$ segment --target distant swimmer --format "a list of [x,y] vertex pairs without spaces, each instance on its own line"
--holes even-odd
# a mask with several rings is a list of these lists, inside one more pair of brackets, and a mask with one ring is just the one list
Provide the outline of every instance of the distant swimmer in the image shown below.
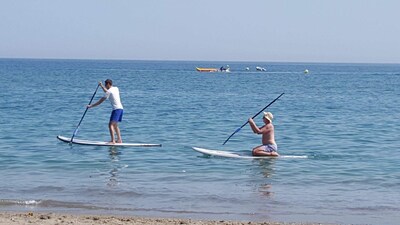
[[[88,108],[92,108],[97,106],[104,102],[107,99],[109,99],[111,103],[113,110],[110,117],[109,126],[109,130],[111,138],[110,144],[121,143],[122,143],[122,140],[120,130],[118,126],[118,123],[122,121],[123,111],[123,107],[120,99],[120,95],[118,87],[113,86],[113,84],[112,80],[108,79],[107,79],[104,86],[100,81],[99,84],[105,93],[105,96],[101,98],[95,103],[87,106]],[[117,136],[117,140],[115,140],[115,133]]]
[[252,152],[253,156],[279,156],[278,151],[277,153],[278,148],[274,137],[274,126],[272,123],[273,118],[273,114],[270,112],[264,112],[263,121],[265,125],[261,127],[257,127],[257,126],[252,118],[249,118],[249,123],[253,132],[257,134],[262,134],[262,145],[253,148]]
[[304,71],[305,74],[308,74],[309,72],[308,68],[307,70],[306,68]]

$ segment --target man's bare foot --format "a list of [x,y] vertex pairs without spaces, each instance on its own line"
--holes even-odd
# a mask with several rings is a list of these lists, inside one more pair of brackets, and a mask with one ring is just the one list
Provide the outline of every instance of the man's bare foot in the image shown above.
[[115,141],[109,141],[111,142],[107,142],[107,144],[113,144],[111,145],[115,144]]
[[117,143],[122,143],[122,140],[117,140],[116,144]]

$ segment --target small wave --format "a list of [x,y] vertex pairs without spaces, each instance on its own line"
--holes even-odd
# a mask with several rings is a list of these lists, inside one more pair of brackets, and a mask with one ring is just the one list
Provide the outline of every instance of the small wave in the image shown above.
[[17,200],[5,199],[1,199],[0,202],[0,206],[32,206],[41,204],[42,201],[38,200]]
[[23,191],[32,193],[36,193],[51,192],[60,192],[64,190],[65,189],[64,187],[52,186],[39,186],[37,187],[36,187],[28,189],[23,190]]
[[1,199],[0,202],[0,206],[7,207],[12,207],[16,206],[25,207],[34,207],[55,208],[76,209],[96,209],[96,207],[82,203],[76,202],[67,202],[51,200],[23,200],[5,199]]
[[358,211],[376,212],[377,211],[388,211],[399,212],[400,210],[400,208],[399,207],[391,206],[381,206],[377,205],[379,206],[375,206],[359,207],[350,207],[348,208],[349,210]]
[[[201,215],[237,215],[235,214],[244,215],[253,215],[253,213],[244,213],[246,212],[238,213],[234,213],[227,211],[216,212],[214,211],[204,211],[180,210],[173,207],[168,209],[164,208],[140,208],[135,207],[129,208],[119,207],[103,206],[99,206],[88,204],[76,202],[69,202],[50,200],[20,200],[4,199],[0,199],[0,207],[13,207],[17,206],[24,207],[33,207],[49,208],[53,211],[64,210],[83,210],[87,212],[98,211],[112,212],[118,214],[124,214],[124,212],[133,212],[156,213],[162,213],[182,215],[184,214]],[[214,196],[214,200],[220,200],[220,197]]]

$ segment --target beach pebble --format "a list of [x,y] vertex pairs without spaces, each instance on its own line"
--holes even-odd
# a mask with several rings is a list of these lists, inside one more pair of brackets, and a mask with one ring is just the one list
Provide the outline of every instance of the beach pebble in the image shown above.
[[48,219],[52,218],[51,217],[50,215],[40,215],[40,217],[39,218],[43,220]]

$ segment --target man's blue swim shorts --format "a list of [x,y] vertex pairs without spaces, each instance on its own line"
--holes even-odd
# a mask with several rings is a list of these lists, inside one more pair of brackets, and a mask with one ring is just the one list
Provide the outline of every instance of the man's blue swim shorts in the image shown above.
[[112,111],[110,118],[110,122],[121,122],[122,120],[123,113],[123,109],[116,109]]

